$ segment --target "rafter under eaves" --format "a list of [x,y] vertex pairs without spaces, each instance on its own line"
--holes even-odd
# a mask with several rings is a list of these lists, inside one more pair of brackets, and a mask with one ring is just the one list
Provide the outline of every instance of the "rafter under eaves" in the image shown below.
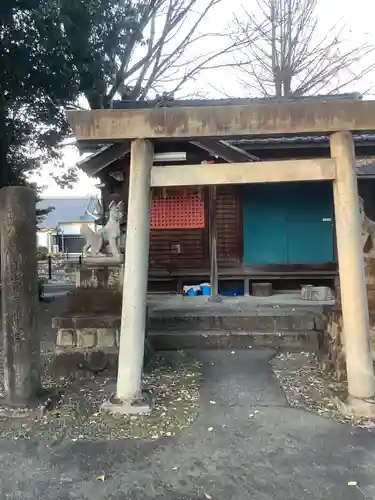
[[203,139],[199,141],[192,141],[191,143],[200,148],[208,152],[213,155],[217,156],[230,163],[240,163],[252,161],[259,161],[259,158],[244,150],[234,145],[227,141],[215,140]]

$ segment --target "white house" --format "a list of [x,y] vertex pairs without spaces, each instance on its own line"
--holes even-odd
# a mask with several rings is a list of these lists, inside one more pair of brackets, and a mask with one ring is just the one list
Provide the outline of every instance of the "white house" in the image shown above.
[[84,244],[84,239],[81,235],[80,231],[82,225],[89,225],[94,232],[96,228],[95,221],[98,220],[101,214],[101,205],[99,199],[94,196],[87,196],[83,197],[46,197],[37,202],[37,210],[51,209],[49,213],[43,217],[42,221],[38,223],[37,240],[37,247],[42,246],[47,248],[50,253],[64,252],[65,253],[80,253]]

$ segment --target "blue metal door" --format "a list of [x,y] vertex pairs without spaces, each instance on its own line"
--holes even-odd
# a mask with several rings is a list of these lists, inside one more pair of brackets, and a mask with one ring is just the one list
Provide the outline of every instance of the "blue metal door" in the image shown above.
[[287,234],[288,244],[288,263],[293,264],[301,264],[306,263],[315,264],[332,262],[334,260],[333,251],[333,204],[332,183],[326,183],[298,182],[288,186]]
[[285,204],[279,184],[261,184],[257,185],[249,185],[244,188],[243,209],[244,243],[244,264],[268,264],[287,263],[287,242],[286,219]]
[[244,188],[243,199],[244,264],[297,264],[308,263],[313,264],[329,262],[333,261],[333,215],[332,188],[331,183],[294,182],[296,183],[287,183],[250,185]]

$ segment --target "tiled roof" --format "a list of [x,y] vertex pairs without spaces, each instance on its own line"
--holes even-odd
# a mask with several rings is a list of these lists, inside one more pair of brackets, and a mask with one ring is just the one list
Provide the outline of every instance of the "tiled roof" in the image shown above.
[[[259,137],[252,139],[244,139],[229,141],[239,146],[251,145],[274,144],[291,144],[291,145],[299,143],[322,143],[329,142],[329,136],[323,135],[317,135],[313,136],[308,135],[304,136],[293,136],[265,137]],[[353,134],[353,137],[356,142],[369,141],[375,141],[375,134],[367,134],[364,133],[360,134]]]
[[46,197],[37,202],[37,209],[46,209],[52,207],[54,208],[46,215],[38,226],[41,229],[55,229],[61,224],[77,223],[82,222],[92,222],[96,219],[89,214],[99,215],[99,205],[98,200],[94,197]]
[[371,157],[367,158],[362,158],[357,160],[357,176],[360,177],[370,177],[375,178],[375,157]]
[[361,94],[357,93],[345,93],[347,94],[327,95],[305,96],[283,97],[257,98],[234,98],[212,99],[174,99],[166,95],[161,96],[157,99],[150,100],[136,101],[129,100],[113,101],[112,106],[115,109],[148,109],[158,107],[192,107],[231,106],[251,104],[287,103],[308,102],[322,102],[336,100],[358,100],[362,98]]

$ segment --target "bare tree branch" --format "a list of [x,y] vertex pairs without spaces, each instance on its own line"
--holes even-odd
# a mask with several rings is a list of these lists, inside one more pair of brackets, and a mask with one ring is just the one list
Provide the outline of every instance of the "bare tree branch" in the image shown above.
[[240,82],[247,89],[267,97],[272,96],[313,95],[323,91],[327,93],[335,93],[343,90],[351,84],[357,82],[373,70],[375,66],[373,62],[374,46],[368,43],[364,43],[357,45],[349,44],[345,37],[345,27],[334,26],[321,36],[319,33],[317,15],[318,0],[256,0],[256,11],[243,11],[241,16],[237,15],[234,20],[235,32],[232,36],[235,41],[242,40],[248,36],[249,40],[243,48],[241,57],[238,61],[241,74]]
[[[207,18],[221,2],[221,0],[148,0],[145,4],[140,22],[143,33],[144,42],[140,43],[139,39],[135,39],[125,47],[123,53],[118,55],[116,62],[117,68],[114,75],[113,82],[106,95],[104,101],[108,104],[118,95],[123,98],[131,100],[144,99],[157,93],[164,92],[172,93],[177,92],[190,80],[194,80],[199,73],[206,70],[233,66],[238,63],[234,57],[236,50],[241,46],[242,40],[240,36],[232,40],[229,30],[227,34],[202,29]],[[215,51],[201,49],[207,47],[218,47]]]

